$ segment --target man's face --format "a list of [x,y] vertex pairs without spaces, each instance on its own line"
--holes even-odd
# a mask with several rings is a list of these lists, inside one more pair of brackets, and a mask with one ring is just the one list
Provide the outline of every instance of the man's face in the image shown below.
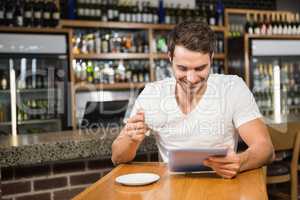
[[175,46],[174,54],[172,64],[173,71],[177,82],[184,92],[188,94],[193,95],[197,94],[202,91],[207,81],[209,76],[211,63],[211,59],[209,53],[204,54],[199,52],[191,51],[182,46]]

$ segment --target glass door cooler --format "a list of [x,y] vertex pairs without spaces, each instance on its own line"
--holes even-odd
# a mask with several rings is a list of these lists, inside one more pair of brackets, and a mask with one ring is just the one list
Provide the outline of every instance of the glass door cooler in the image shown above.
[[249,70],[250,74],[250,85],[255,98],[262,114],[268,118],[275,120],[280,120],[284,117],[286,120],[293,119],[300,119],[300,38],[294,37],[286,38],[282,37],[262,38],[255,38],[255,37],[249,40],[250,44],[249,59],[250,66]]
[[70,62],[68,45],[69,37],[67,33],[8,33],[0,33],[0,76],[1,80],[0,89],[0,134],[24,134],[50,132],[65,130],[72,128],[70,87],[69,89],[70,74],[69,69]]

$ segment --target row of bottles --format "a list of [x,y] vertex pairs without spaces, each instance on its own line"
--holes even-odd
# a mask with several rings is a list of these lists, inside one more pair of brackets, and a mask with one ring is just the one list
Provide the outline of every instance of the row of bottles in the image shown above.
[[81,81],[91,83],[102,83],[109,84],[123,82],[135,83],[142,82],[150,82],[150,76],[149,72],[150,68],[149,62],[144,60],[135,60],[125,61],[121,60],[115,61],[85,61],[79,60],[81,61],[73,61],[73,64],[75,73],[76,81],[79,82]]
[[299,35],[300,33],[300,20],[299,15],[298,13],[292,14],[282,14],[278,13],[266,14],[259,13],[257,14],[247,14],[246,17],[247,17],[247,21],[245,27],[245,32],[249,34],[262,35],[277,35],[281,34],[290,35]]
[[73,45],[73,54],[103,53],[149,53],[149,47],[147,39],[147,35],[144,31],[132,32],[128,32],[106,31],[102,30],[100,31],[95,31],[85,32],[81,31],[76,33],[73,37],[72,41]]
[[135,22],[140,23],[157,23],[176,24],[184,20],[189,20],[204,21],[211,25],[216,25],[223,26],[224,7],[221,0],[218,1],[216,5],[212,3],[208,5],[203,4],[200,6],[193,9],[187,4],[184,8],[180,2],[175,7],[173,3],[167,4],[163,4],[162,0],[159,1],[158,5],[154,5],[151,1],[142,1],[138,0],[135,2],[132,0],[105,0],[99,1],[81,0],[76,1],[76,17],[79,19],[85,19],[107,21]]
[[46,1],[40,0],[0,0],[0,26],[5,26],[28,27],[55,27],[59,24],[60,16],[60,12],[54,0],[44,0]]
[[53,108],[52,110],[54,111],[50,112],[49,111],[49,101],[45,99],[32,99],[28,100],[23,100],[22,105],[19,106],[17,110],[17,118],[18,122],[20,122],[30,120],[39,120],[54,119],[56,114],[55,113]]
[[[282,64],[280,71],[280,77],[281,87],[280,85],[281,93],[281,114],[300,113],[300,77],[299,62],[298,64],[291,62],[287,62]],[[253,71],[253,93],[255,97],[257,103],[259,107],[264,115],[269,115],[273,114],[273,109],[274,83],[274,71],[272,63],[258,63],[255,67]]]

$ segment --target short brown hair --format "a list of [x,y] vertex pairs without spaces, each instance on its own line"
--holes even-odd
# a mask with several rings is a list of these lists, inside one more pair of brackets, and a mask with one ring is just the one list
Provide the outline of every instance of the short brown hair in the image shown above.
[[189,50],[204,53],[210,53],[210,57],[214,51],[215,43],[215,35],[214,33],[207,23],[201,22],[184,21],[176,25],[173,29],[169,34],[168,39],[168,50],[172,59],[173,59],[175,47],[177,45],[181,45]]

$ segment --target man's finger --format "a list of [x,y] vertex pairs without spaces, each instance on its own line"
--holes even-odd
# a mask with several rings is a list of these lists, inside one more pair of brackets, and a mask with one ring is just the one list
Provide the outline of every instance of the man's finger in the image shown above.
[[134,123],[130,123],[126,124],[126,130],[130,131],[129,130],[141,129],[146,128],[146,127],[145,123],[141,122],[138,122]]
[[137,113],[137,114],[133,116],[127,120],[127,123],[133,123],[137,122],[144,121],[144,114],[142,113]]

